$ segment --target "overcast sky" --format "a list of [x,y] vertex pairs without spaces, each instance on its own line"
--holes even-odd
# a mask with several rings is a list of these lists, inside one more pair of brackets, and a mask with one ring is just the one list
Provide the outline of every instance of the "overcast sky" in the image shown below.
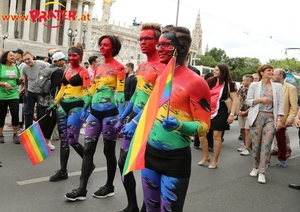
[[[299,1],[295,0],[276,1],[266,0],[254,0],[250,1],[232,0],[180,0],[178,21],[178,25],[187,27],[192,31],[194,27],[198,12],[200,12],[201,22],[203,34],[202,37],[202,53],[208,43],[209,50],[214,47],[223,49],[229,57],[257,57],[262,63],[266,63],[270,59],[284,59],[294,57],[300,61],[300,50],[291,50],[285,51],[286,48],[300,48],[300,24]],[[137,22],[156,22],[164,25],[171,24],[176,25],[177,9],[178,0],[117,0],[111,7],[111,17],[109,22],[112,23],[129,26],[135,17]],[[96,5],[92,16],[101,19],[102,13],[102,0],[96,0]]]

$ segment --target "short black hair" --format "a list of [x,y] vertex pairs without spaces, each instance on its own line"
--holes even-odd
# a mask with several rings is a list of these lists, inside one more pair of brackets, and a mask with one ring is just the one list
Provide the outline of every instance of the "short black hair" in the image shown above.
[[1,55],[0,62],[2,64],[6,64],[7,62],[7,57],[9,53],[10,52],[14,52],[12,51],[6,51]]
[[84,62],[84,65],[89,64],[89,62]]
[[98,56],[90,56],[88,59],[89,64],[91,64],[97,60]]

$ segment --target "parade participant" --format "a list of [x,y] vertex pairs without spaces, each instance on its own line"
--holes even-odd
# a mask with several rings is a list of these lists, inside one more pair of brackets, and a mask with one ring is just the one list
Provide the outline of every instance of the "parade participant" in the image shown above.
[[[121,143],[120,154],[118,162],[121,174],[122,174],[130,143],[133,135],[136,128],[134,121],[140,121],[137,115],[141,112],[146,104],[149,97],[154,87],[156,81],[158,77],[163,70],[165,66],[165,64],[160,63],[159,57],[157,53],[156,46],[159,38],[161,34],[161,25],[156,23],[143,23],[141,29],[140,38],[139,36],[140,47],[143,53],[147,55],[147,60],[139,65],[136,76],[137,80],[137,84],[136,89],[127,106],[123,114],[119,118],[119,120],[115,127],[118,131],[122,128],[125,118],[129,115],[129,121],[125,128],[125,134],[122,139]],[[125,212],[138,211],[138,207],[136,197],[136,182],[132,171],[124,176],[123,184],[126,191],[127,198],[128,204],[126,208],[121,210]]]
[[169,211],[183,211],[183,207],[189,182],[191,171],[191,148],[190,150],[191,136],[198,134],[200,136],[205,136],[209,128],[210,122],[210,94],[208,85],[203,79],[186,66],[187,55],[189,51],[191,43],[191,37],[190,32],[187,28],[168,25],[163,29],[157,45],[157,50],[161,63],[167,64],[171,59],[174,52],[178,52],[174,73],[170,103],[169,117],[167,119],[168,102],[160,107],[148,138],[145,155],[145,169],[142,170],[142,183],[144,195],[144,200],[146,207],[146,211],[152,212]]
[[15,60],[15,54],[11,51],[6,51],[1,55],[0,62],[0,144],[5,142],[3,133],[3,129],[7,112],[8,106],[10,111],[12,119],[13,134],[12,141],[16,144],[20,144],[19,136],[17,135],[18,131],[19,117],[18,118],[19,106],[19,100],[18,85],[20,82],[19,77],[20,79],[20,71],[18,67],[14,64]]
[[82,117],[83,113],[88,114],[86,111],[90,103],[90,97],[89,93],[90,83],[90,76],[88,71],[80,65],[83,55],[83,50],[82,46],[79,42],[76,46],[71,46],[68,50],[68,58],[70,65],[64,72],[60,89],[54,100],[53,104],[44,112],[48,113],[52,112],[57,106],[59,103],[58,112],[58,130],[61,138],[60,149],[60,169],[54,175],[50,177],[50,181],[54,182],[68,178],[67,166],[70,150],[70,144],[81,158],[83,156],[84,148],[78,141],[80,128],[85,117]]
[[[55,52],[52,56],[53,60],[52,58],[53,63],[51,64],[46,68],[48,70],[43,70],[45,73],[45,71],[49,72],[53,72],[50,78],[51,84],[49,93],[45,95],[39,95],[38,98],[38,104],[41,108],[43,114],[46,114],[46,110],[51,104],[57,92],[60,88],[64,71],[65,61],[65,55],[61,52]],[[51,143],[50,139],[56,124],[57,124],[57,115],[56,110],[53,110],[52,113],[47,114],[46,116],[39,121],[40,127],[48,145],[50,149],[50,150],[54,150],[55,146]]]
[[93,163],[93,158],[101,132],[103,133],[104,150],[104,154],[106,158],[107,168],[107,179],[106,184],[93,194],[94,197],[99,198],[106,198],[114,195],[114,188],[113,183],[116,171],[117,163],[115,152],[117,134],[113,127],[116,122],[119,113],[115,97],[115,92],[118,99],[124,98],[125,67],[113,57],[117,56],[121,48],[121,42],[119,38],[113,35],[104,35],[99,38],[98,43],[100,49],[100,53],[104,58],[104,60],[96,69],[93,82],[90,91],[92,97],[90,109],[90,113],[87,119],[85,138],[84,154],[79,188],[73,190],[71,193],[67,193],[65,196],[69,201],[85,200],[87,191],[86,188],[89,177],[95,167]]
[[284,115],[284,100],[282,86],[281,84],[272,82],[273,72],[273,66],[266,64],[258,68],[257,72],[261,80],[258,82],[252,82],[248,90],[248,93],[246,101],[250,109],[248,113],[248,121],[250,128],[251,138],[252,142],[253,158],[253,168],[249,175],[252,177],[258,177],[258,182],[263,184],[267,182],[265,176],[267,170],[269,166],[271,145],[276,131],[280,130],[282,126],[282,118]]

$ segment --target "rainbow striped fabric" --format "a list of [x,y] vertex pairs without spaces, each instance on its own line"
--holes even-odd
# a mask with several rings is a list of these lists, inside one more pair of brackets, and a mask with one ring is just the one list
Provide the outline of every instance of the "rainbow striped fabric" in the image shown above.
[[[122,176],[123,177],[128,173],[135,170],[139,170],[145,168],[145,163],[144,156],[148,137],[153,125],[159,108],[162,104],[170,99],[173,75],[176,59],[174,55],[165,68],[157,82],[143,110],[141,117],[139,121],[130,145],[126,159],[123,171]],[[164,96],[162,95],[167,94]]]
[[170,100],[171,97],[172,87],[173,74],[174,68],[171,68],[175,65],[174,63],[172,67],[168,69],[168,73],[164,89],[162,96],[161,102],[160,105],[161,106],[169,100]]
[[40,128],[40,126],[38,122],[37,122],[31,126],[22,133],[19,136],[20,139],[31,161],[33,165],[35,165],[41,162],[51,154],[51,151],[48,146],[45,139],[43,134]]

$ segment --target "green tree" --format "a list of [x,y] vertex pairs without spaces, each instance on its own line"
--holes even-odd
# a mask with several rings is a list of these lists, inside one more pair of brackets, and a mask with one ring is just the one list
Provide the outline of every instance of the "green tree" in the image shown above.
[[209,55],[199,55],[201,56],[197,56],[196,63],[194,64],[199,65],[201,65],[211,67],[215,67],[215,66],[217,63],[218,62],[214,59],[215,58]]
[[225,61],[227,57],[226,52],[224,50],[220,49],[213,47],[215,48],[213,48],[209,51],[206,53],[204,54],[208,56],[209,55],[213,57],[218,63],[225,62]]

